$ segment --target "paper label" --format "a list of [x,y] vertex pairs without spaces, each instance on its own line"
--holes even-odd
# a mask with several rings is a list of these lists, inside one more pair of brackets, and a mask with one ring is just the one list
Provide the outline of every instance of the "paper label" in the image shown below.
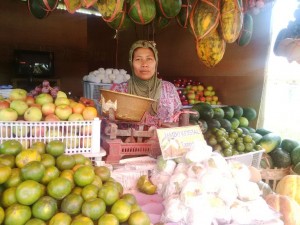
[[205,141],[205,140],[201,131],[200,127],[197,125],[192,125],[194,126],[189,126],[170,128],[165,128],[157,129],[157,133],[161,150],[163,158],[166,160],[167,159],[171,159],[181,157],[188,151],[193,143],[197,140]]

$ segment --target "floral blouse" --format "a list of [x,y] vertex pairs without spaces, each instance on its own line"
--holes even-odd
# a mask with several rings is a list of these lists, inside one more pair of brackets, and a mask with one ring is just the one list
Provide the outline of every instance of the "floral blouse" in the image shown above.
[[[144,123],[148,124],[149,125],[157,125],[162,122],[173,122],[173,117],[176,113],[180,111],[182,105],[175,87],[172,83],[163,80],[161,88],[162,88],[161,92],[161,96],[159,100],[158,111],[157,115],[153,116],[148,113],[145,119]],[[121,92],[128,93],[128,83],[124,82],[119,84],[114,84],[111,88],[111,90]]]

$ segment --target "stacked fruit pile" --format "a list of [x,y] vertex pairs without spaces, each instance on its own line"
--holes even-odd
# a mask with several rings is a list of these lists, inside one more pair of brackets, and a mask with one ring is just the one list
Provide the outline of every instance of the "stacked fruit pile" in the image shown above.
[[84,225],[103,225],[108,224],[115,225],[126,222],[129,225],[150,225],[150,220],[147,214],[143,212],[138,204],[134,195],[123,193],[123,186],[110,176],[110,170],[104,166],[93,166],[89,158],[87,158],[80,154],[68,155],[64,154],[65,150],[64,143],[59,141],[52,141],[47,144],[40,142],[35,144],[29,149],[22,149],[22,145],[16,140],[4,141],[0,146],[0,176],[1,191],[0,224],[13,225],[17,225],[24,224],[28,225],[39,224],[47,224],[56,225],[61,224]]
[[66,120],[70,121],[91,120],[98,116],[97,110],[94,106],[94,101],[86,98],[82,98],[77,102],[67,96],[65,92],[59,91],[55,93],[56,97],[54,98],[52,93],[41,93],[35,96],[29,95],[26,90],[22,89],[13,89],[10,93],[8,98],[0,100],[0,121],[14,121],[18,120],[33,121],[55,121]]
[[60,90],[58,86],[51,87],[50,84],[50,82],[46,80],[45,80],[41,83],[43,84],[38,85],[32,90],[29,91],[28,95],[35,97],[36,96],[42,93],[46,93],[50,94],[53,98],[56,98],[58,91]]
[[222,103],[219,101],[219,97],[216,94],[214,87],[210,85],[206,86],[199,81],[195,81],[186,79],[178,79],[173,81],[174,85],[177,87],[177,91],[183,106],[188,105],[192,105],[201,102],[205,102],[214,105],[219,105]]

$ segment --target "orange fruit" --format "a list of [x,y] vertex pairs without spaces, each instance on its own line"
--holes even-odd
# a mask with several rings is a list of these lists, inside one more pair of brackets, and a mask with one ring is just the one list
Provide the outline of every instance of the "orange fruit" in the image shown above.
[[77,103],[72,104],[72,112],[75,113],[82,114],[83,110],[85,109],[85,105],[79,102],[75,102]]
[[72,169],[74,172],[79,168],[85,165],[81,164],[75,164],[73,168]]
[[47,225],[45,224],[47,223],[42,220],[37,218],[33,218],[29,220],[24,224],[27,225]]
[[7,188],[11,187],[15,187],[19,185],[23,180],[22,181],[21,170],[20,168],[14,168],[11,170],[11,174],[10,176],[3,185]]
[[92,120],[98,116],[98,113],[96,108],[91,106],[88,106],[84,108],[82,112],[82,117],[83,115],[84,120]]
[[72,216],[75,215],[79,214],[81,212],[81,208],[84,201],[84,200],[81,195],[75,194],[76,193],[71,193],[63,199],[61,204],[60,209],[61,211],[66,213]]
[[137,203],[136,197],[132,194],[130,193],[125,193],[127,194],[123,194],[121,197],[121,199],[123,199],[127,201],[128,203],[132,205]]
[[33,204],[32,209],[32,213],[34,217],[42,220],[46,221],[52,218],[56,212],[58,208],[57,203],[57,201],[53,198],[49,196],[42,196],[38,201]]
[[33,143],[30,147],[31,149],[35,149],[36,150],[41,154],[45,153],[46,148],[46,144],[44,142],[40,141],[37,141]]
[[84,164],[85,163],[85,159],[86,157],[84,155],[80,154],[73,154],[72,156],[74,159],[77,165],[78,164]]
[[17,186],[16,191],[16,198],[18,202],[19,203],[25,205],[31,205],[39,199],[43,194],[43,186],[39,183],[33,180],[26,180]]
[[150,225],[151,223],[149,216],[144,212],[142,211],[138,211],[131,213],[131,214],[128,219],[128,225]]
[[15,157],[14,155],[6,154],[1,154],[0,157],[0,165],[8,166],[12,168],[15,167]]
[[50,166],[46,167],[44,175],[41,180],[42,185],[43,184],[47,184],[52,180],[58,177],[59,177],[60,173],[60,172],[57,167],[53,166]]
[[82,188],[77,186],[73,188],[71,193],[78,194],[76,195],[81,195],[82,191]]
[[16,194],[16,187],[11,187],[6,189],[5,189],[3,193],[2,192],[1,201],[1,205],[6,208],[16,203],[17,203]]
[[12,170],[11,167],[7,166],[0,165],[0,184],[2,184],[6,182],[9,178],[11,174]]
[[85,200],[82,206],[82,213],[83,215],[88,217],[92,219],[93,220],[97,220],[104,214],[106,210],[106,206],[104,201],[100,198],[93,198],[95,199],[91,199],[86,201]]
[[98,225],[119,225],[119,221],[118,219],[115,215],[107,213],[107,214],[102,215],[99,219],[98,221]]
[[102,186],[98,192],[98,197],[99,197],[104,200],[105,204],[109,206],[113,205],[119,198],[120,196],[118,189],[114,186],[110,185],[106,186]]
[[131,206],[127,201],[123,199],[119,199],[112,205],[111,209],[111,213],[117,217],[119,221],[119,222],[123,222],[127,221],[131,213]]
[[101,178],[97,175],[96,174],[92,183],[93,184],[97,186],[99,188],[103,187],[102,186],[102,182]]
[[65,143],[61,141],[57,140],[53,140],[49,142],[46,146],[46,153],[47,153],[55,157],[57,157],[63,154],[64,154],[65,150]]
[[0,154],[7,154],[16,155],[21,152],[23,148],[21,143],[19,141],[15,140],[6,140],[8,141],[4,141],[0,146]]
[[59,178],[60,177],[62,177],[68,179],[71,183],[73,188],[75,186],[74,179],[74,174],[73,170],[63,170],[60,174]]
[[7,225],[11,225],[24,224],[30,219],[32,214],[29,206],[16,203],[8,207],[5,211],[5,215],[4,224]]
[[61,177],[57,177],[49,182],[47,186],[47,191],[48,195],[58,200],[60,200],[67,196],[70,192],[71,193],[72,188],[72,184],[68,179]]
[[136,204],[132,204],[131,207],[131,213],[138,211],[142,211],[142,209],[138,203],[134,203]]
[[111,173],[108,167],[104,166],[95,166],[94,168],[95,174],[96,174],[100,177],[102,181],[108,181],[111,176]]
[[93,198],[97,198],[98,190],[99,192],[99,187],[97,187],[97,186],[93,184],[88,184],[90,185],[86,185],[83,189],[82,187],[82,191],[81,194],[84,200],[93,199]]
[[0,207],[0,224],[2,224],[4,220],[5,215],[4,211],[2,207]]
[[59,170],[65,170],[72,169],[74,167],[75,163],[75,159],[70,155],[63,154],[59,156],[56,159],[56,165]]
[[94,222],[88,217],[81,215],[79,216],[77,216],[72,220],[71,225],[94,225]]
[[81,167],[77,169],[74,173],[74,180],[75,184],[82,187],[84,186],[92,183],[94,179],[95,175],[94,170],[92,166],[81,166]]
[[70,225],[72,220],[71,216],[65,213],[61,212],[57,213],[50,219],[50,220],[48,224],[49,225]]
[[123,188],[122,184],[116,181],[107,181],[102,185],[105,186],[113,186],[117,188],[119,192],[120,197],[123,193]]
[[55,157],[49,154],[45,153],[43,154],[41,154],[41,160],[42,164],[46,167],[50,166],[54,166],[55,164]]
[[41,161],[41,157],[40,152],[39,154],[37,150],[29,149],[24,149],[17,155],[15,160],[16,164],[17,167],[22,168],[28,163],[32,161]]
[[43,164],[41,162],[37,161],[32,161],[28,163],[22,168],[21,169],[21,175],[24,180],[34,180],[38,182],[40,182],[42,179],[45,173],[45,168]]

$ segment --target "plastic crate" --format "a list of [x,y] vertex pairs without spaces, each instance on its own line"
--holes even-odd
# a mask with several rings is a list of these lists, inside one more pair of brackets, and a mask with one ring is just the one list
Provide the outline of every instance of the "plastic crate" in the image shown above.
[[112,84],[96,83],[85,81],[83,81],[83,93],[84,97],[96,100],[98,101],[100,98],[100,89],[105,89],[109,90],[111,88]]
[[59,140],[65,142],[66,146],[65,154],[81,154],[92,159],[93,162],[101,160],[105,154],[104,150],[100,151],[100,127],[101,121],[98,117],[93,120],[89,121],[40,121],[36,122],[22,121],[0,121],[0,143],[5,142],[3,141],[14,139],[20,141],[25,149],[29,147],[35,142],[40,141],[47,143],[52,140]]
[[292,174],[292,171],[290,167],[286,167],[288,168],[281,168],[265,169],[261,169],[261,175],[262,179],[265,183],[269,184],[269,185],[272,189],[274,192],[276,189],[276,187],[278,183],[283,177],[287,175]]
[[227,157],[224,158],[228,161],[237,161],[242,163],[248,166],[252,166],[258,168],[260,168],[260,163],[264,150],[260,150],[258,151],[246,153],[239,155],[238,155]]

